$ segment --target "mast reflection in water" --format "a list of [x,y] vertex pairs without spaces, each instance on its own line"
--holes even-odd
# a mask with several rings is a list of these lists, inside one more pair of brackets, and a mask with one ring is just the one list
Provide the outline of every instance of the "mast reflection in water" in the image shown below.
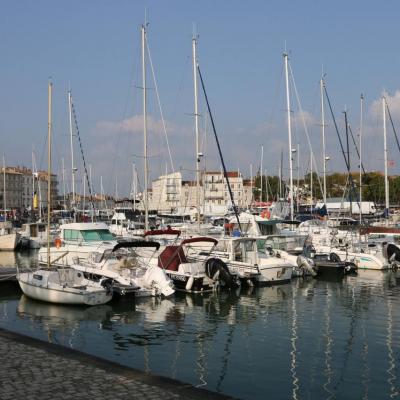
[[16,293],[15,288],[2,284],[0,293],[0,325],[6,328],[84,351],[126,365],[245,399],[305,399],[356,399],[394,398],[399,395],[400,321],[400,277],[395,272],[361,271],[358,277],[348,277],[341,282],[317,280],[295,280],[292,284],[232,293],[211,294],[205,297],[181,295],[166,300],[121,298],[105,306],[82,308],[52,305],[36,302]]

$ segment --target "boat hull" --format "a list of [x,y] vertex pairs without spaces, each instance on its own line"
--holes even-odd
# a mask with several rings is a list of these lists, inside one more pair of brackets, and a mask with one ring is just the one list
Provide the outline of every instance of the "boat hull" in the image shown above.
[[98,291],[86,292],[75,289],[65,290],[52,287],[46,287],[33,284],[29,282],[29,273],[24,273],[19,275],[18,280],[21,289],[25,295],[36,300],[59,304],[82,305],[97,305],[104,304],[111,300],[112,294],[108,293],[105,291]]
[[0,235],[0,250],[3,251],[15,250],[18,244],[19,235],[16,233],[10,233],[12,234],[8,234]]
[[292,279],[293,267],[289,265],[280,265],[282,266],[270,267],[265,267],[259,266],[260,274],[258,278],[258,285],[272,285],[289,283]]

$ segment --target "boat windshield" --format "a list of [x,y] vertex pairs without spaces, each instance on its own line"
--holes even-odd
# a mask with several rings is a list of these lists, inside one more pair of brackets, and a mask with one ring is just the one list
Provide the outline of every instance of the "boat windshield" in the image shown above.
[[85,241],[103,241],[114,240],[114,236],[107,230],[105,229],[103,230],[85,230],[80,232],[82,236]]
[[64,229],[64,240],[69,240],[74,241],[83,239],[85,241],[107,241],[115,239],[113,235],[106,229],[81,230]]

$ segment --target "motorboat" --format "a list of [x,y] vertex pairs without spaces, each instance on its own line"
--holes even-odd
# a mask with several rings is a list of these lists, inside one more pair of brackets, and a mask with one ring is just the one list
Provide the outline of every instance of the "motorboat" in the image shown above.
[[[218,287],[233,288],[239,287],[240,283],[237,276],[232,274],[223,260],[214,257],[210,257],[213,247],[219,242],[216,239],[208,237],[196,237],[186,239],[177,244],[173,244],[167,245],[160,250],[157,261],[158,266],[164,270],[174,283],[176,290],[192,293],[199,293],[210,292]],[[207,251],[208,248],[208,257],[196,259],[190,258],[189,255]]]
[[153,254],[159,249],[160,244],[156,242],[145,241],[124,242],[118,243],[112,248],[103,248],[102,251],[96,250],[89,253],[88,257],[81,260],[77,257],[75,258],[71,268],[82,272],[86,275],[93,277],[100,281],[105,278],[110,279],[114,288],[121,293],[133,293],[137,297],[157,296],[160,295],[167,297],[174,293],[174,285],[170,278],[166,275],[165,271],[156,265],[150,265],[150,259],[139,255],[135,250],[146,248],[154,248]]
[[[73,223],[60,225],[60,233],[59,237],[55,239],[52,247],[50,247],[50,260],[52,265],[63,266],[68,266],[74,263],[74,258],[81,260],[87,258],[89,254],[94,251],[102,252],[106,249],[112,249],[118,243],[115,236],[109,231],[108,226],[104,223],[98,222],[90,223]],[[40,264],[47,264],[47,248],[41,248],[38,253],[38,260]]]
[[[272,255],[260,252],[257,245],[258,238],[242,237],[226,237],[219,240],[212,252],[212,256],[217,257],[225,262],[231,274],[236,274],[240,279],[242,283],[252,286],[257,285],[265,285],[285,283],[290,282],[292,275],[293,265],[286,260]],[[199,252],[199,256],[206,256],[206,253]]]

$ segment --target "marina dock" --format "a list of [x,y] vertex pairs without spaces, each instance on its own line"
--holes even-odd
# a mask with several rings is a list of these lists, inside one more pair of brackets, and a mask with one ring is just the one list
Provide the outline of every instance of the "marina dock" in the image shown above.
[[42,341],[5,330],[0,328],[0,350],[2,354],[2,373],[0,379],[0,399],[5,400],[10,400],[22,398],[47,400],[90,399],[116,399],[167,400],[172,399],[215,400],[232,399],[227,396],[194,387],[172,379],[155,376],[68,348]]

